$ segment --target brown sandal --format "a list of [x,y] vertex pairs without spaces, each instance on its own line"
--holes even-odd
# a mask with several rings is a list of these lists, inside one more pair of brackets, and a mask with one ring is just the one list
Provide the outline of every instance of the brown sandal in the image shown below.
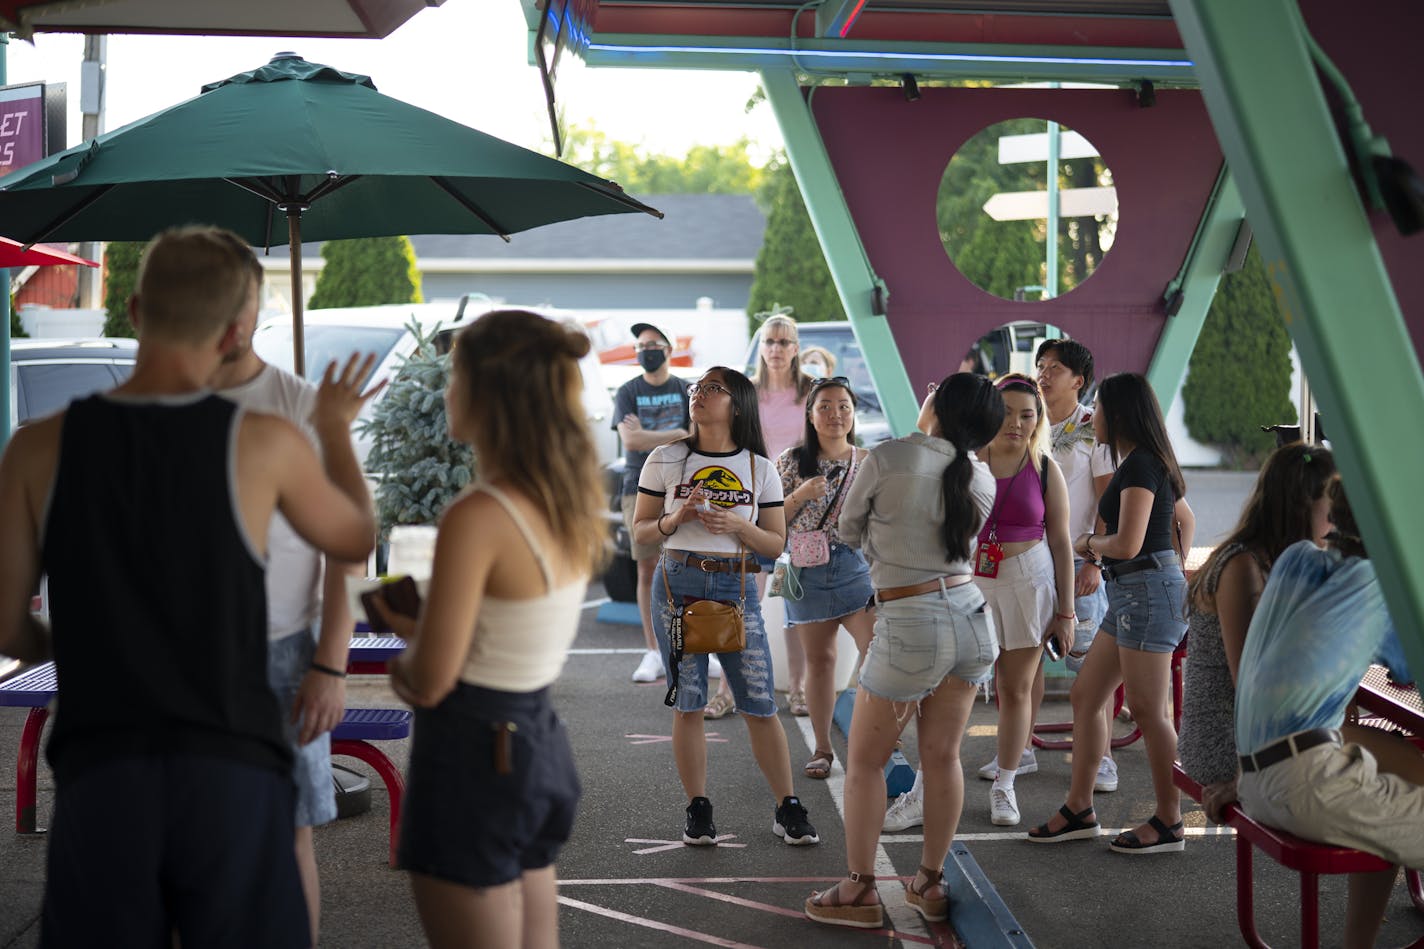
[[808,897],[804,904],[804,914],[812,920],[832,925],[871,929],[883,928],[883,905],[879,902],[870,903],[862,902],[869,896],[876,893],[874,883],[876,879],[873,875],[850,872],[849,880],[860,887],[860,891],[850,903],[839,902],[839,884]]
[[804,771],[806,777],[821,780],[828,779],[834,759],[834,750],[824,750],[818,749],[813,752],[813,757],[805,764]]
[[[916,874],[923,873],[927,881],[918,891],[914,885],[914,879],[906,888],[906,902],[918,912],[926,922],[937,922],[946,920],[948,916],[948,889],[943,880],[943,872],[932,870],[922,865]],[[936,884],[940,887],[942,895],[936,898],[925,896]]]

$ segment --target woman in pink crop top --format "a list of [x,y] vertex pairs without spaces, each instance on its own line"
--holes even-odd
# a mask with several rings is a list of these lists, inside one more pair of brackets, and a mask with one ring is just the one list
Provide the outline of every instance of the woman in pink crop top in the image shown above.
[[[1031,691],[1048,637],[1056,638],[1058,656],[1071,650],[1075,628],[1072,543],[1069,526],[1069,502],[1065,479],[1049,452],[1047,415],[1036,383],[1026,376],[1012,372],[996,382],[1006,405],[1005,421],[996,437],[980,454],[997,480],[994,508],[980,533],[975,554],[975,579],[992,612],[1001,647],[996,681],[999,709],[997,768],[988,772],[995,782],[990,790],[990,817],[994,825],[1013,826],[1021,821],[1013,788],[1032,722]],[[1036,762],[1029,758],[1022,771],[1036,770]]]

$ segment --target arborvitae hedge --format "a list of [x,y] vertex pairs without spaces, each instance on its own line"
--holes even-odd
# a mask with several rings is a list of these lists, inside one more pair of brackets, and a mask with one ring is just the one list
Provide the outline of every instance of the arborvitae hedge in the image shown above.
[[135,288],[138,267],[146,242],[111,242],[106,245],[104,254],[106,319],[103,329],[103,336],[133,338],[136,334],[128,316],[128,301]]
[[753,315],[771,310],[777,302],[793,305],[797,322],[845,320],[846,316],[792,170],[787,163],[766,169],[763,187],[757,198],[768,218],[763,244],[758,254],[747,308],[751,332],[760,325]]
[[318,278],[315,290],[307,306],[312,309],[422,302],[421,281],[412,245],[406,236],[327,241],[321,250],[325,265]]
[[1291,345],[1257,249],[1253,245],[1243,270],[1223,278],[1192,356],[1183,390],[1184,420],[1192,438],[1220,447],[1228,464],[1251,467],[1274,446],[1274,434],[1260,432],[1260,425],[1295,423],[1297,416],[1290,389],[1291,365],[1289,355]]

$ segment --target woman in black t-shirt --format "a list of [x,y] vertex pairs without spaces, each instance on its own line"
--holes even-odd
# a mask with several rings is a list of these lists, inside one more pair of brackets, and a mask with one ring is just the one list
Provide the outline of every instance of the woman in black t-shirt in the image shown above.
[[1143,376],[1125,372],[1105,379],[1098,390],[1093,422],[1097,440],[1110,446],[1117,468],[1099,503],[1099,530],[1077,538],[1074,548],[1080,555],[1103,566],[1109,605],[1104,621],[1073,686],[1074,734],[1073,778],[1066,803],[1050,821],[1029,832],[1030,841],[1048,843],[1095,837],[1101,832],[1091,805],[1097,765],[1110,739],[1101,716],[1096,714],[1121,682],[1145,744],[1156,797],[1156,811],[1148,822],[1115,838],[1110,849],[1121,853],[1181,852],[1184,839],[1179,796],[1171,775],[1176,753],[1176,735],[1168,708],[1171,657],[1186,630],[1184,561],[1196,522],[1184,498],[1185,487],[1155,394]]

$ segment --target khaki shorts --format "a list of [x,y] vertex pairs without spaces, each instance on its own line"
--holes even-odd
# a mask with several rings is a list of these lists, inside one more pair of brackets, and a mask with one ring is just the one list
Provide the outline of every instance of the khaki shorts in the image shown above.
[[662,544],[640,544],[633,539],[633,530],[634,512],[638,496],[634,495],[623,495],[621,499],[621,507],[624,523],[629,536],[632,560],[641,561],[657,557],[661,552]]
[[1358,744],[1324,744],[1256,772],[1241,774],[1238,787],[1239,799],[1247,814],[1256,820],[1309,840],[1362,850],[1411,869],[1424,869],[1424,788],[1394,775],[1379,773],[1375,757]]

